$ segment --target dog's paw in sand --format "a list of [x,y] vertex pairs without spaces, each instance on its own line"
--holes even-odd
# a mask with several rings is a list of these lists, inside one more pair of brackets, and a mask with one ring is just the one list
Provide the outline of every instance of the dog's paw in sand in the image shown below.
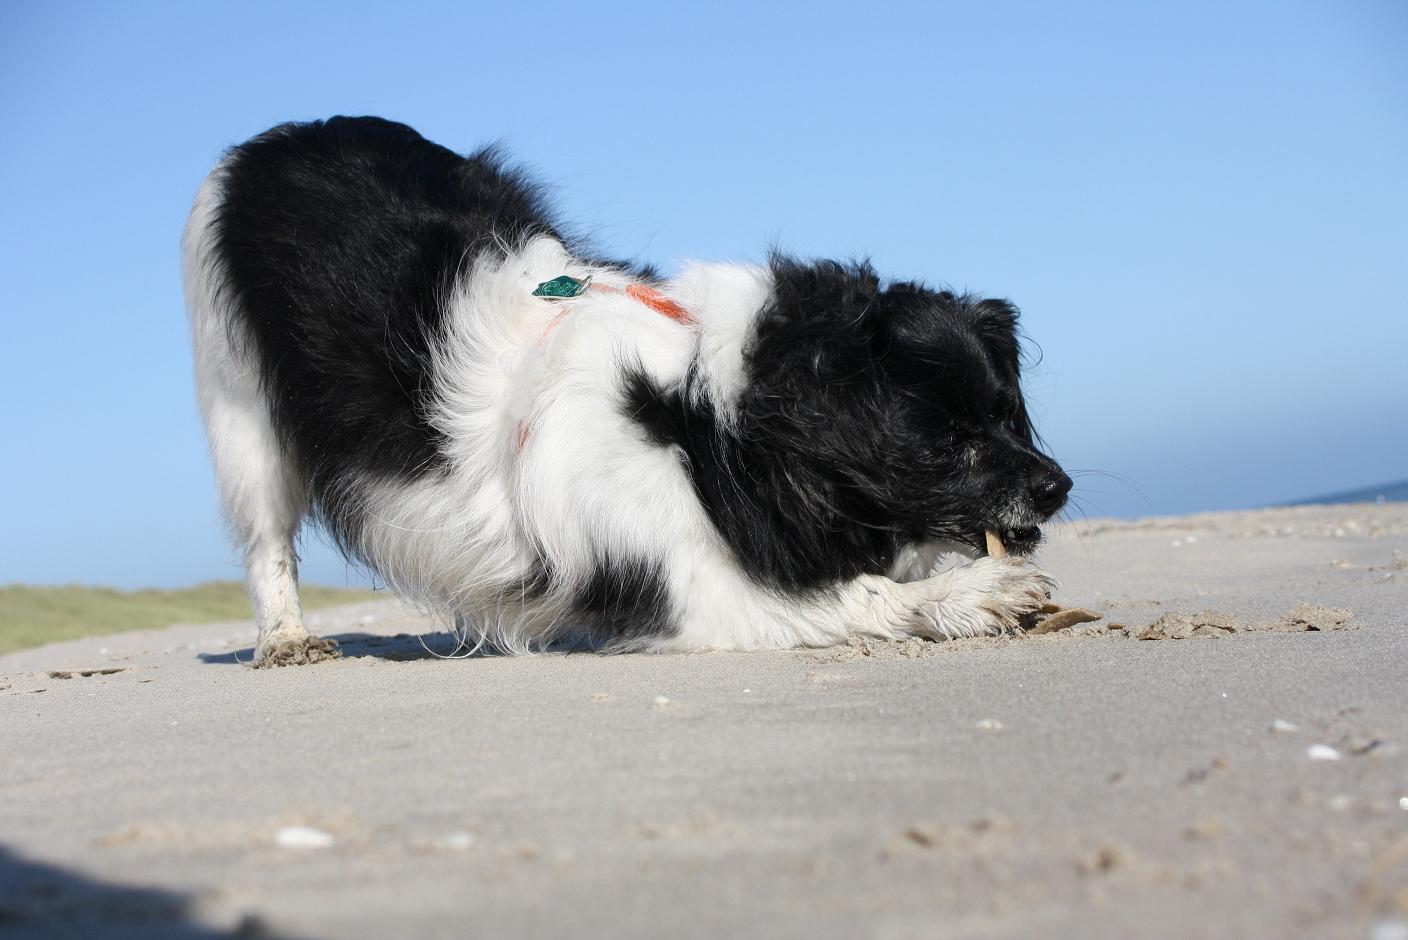
[[1019,628],[1023,617],[1040,609],[1056,586],[1051,576],[1024,558],[1010,556],[1000,558],[984,557],[966,565],[914,585],[932,596],[922,598],[915,610],[914,634],[935,639],[950,639],[1012,632]]
[[301,626],[282,625],[260,638],[257,645],[253,665],[257,668],[310,664],[325,660],[339,658],[341,654],[335,641],[314,636]]

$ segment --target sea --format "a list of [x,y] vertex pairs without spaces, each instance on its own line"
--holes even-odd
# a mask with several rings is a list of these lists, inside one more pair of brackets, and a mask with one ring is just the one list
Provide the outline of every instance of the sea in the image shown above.
[[1277,504],[1283,506],[1322,504],[1375,503],[1382,503],[1398,501],[1408,501],[1408,480],[1401,480],[1396,482],[1367,487],[1310,498],[1296,500]]

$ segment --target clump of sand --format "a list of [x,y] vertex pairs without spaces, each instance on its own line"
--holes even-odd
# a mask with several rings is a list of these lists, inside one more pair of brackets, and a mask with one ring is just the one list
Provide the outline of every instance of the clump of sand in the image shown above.
[[1353,614],[1351,610],[1340,608],[1328,608],[1304,602],[1300,602],[1277,621],[1259,627],[1280,632],[1298,632],[1346,629]]
[[1197,637],[1223,637],[1239,631],[1243,627],[1234,615],[1217,611],[1207,610],[1196,614],[1172,612],[1162,614],[1135,638],[1142,640],[1171,639],[1185,639]]
[[1277,620],[1244,624],[1234,615],[1218,611],[1207,610],[1194,614],[1172,612],[1164,613],[1135,638],[1142,640],[1183,639],[1206,637],[1223,637],[1240,632],[1308,632],[1347,629],[1353,613],[1347,609],[1329,608],[1304,602],[1300,602]]
[[1352,611],[1301,602],[1275,621],[1245,622],[1233,614],[1214,610],[1205,610],[1197,613],[1165,612],[1140,632],[1127,632],[1124,623],[1097,624],[1103,615],[1096,612],[1050,605],[1031,620],[1032,626],[1023,630],[996,636],[936,641],[915,637],[899,640],[853,636],[843,645],[809,652],[809,658],[817,662],[842,662],[860,659],[889,661],[901,659],[923,659],[949,652],[994,648],[1019,643],[1070,639],[1131,636],[1138,640],[1175,640],[1199,638],[1220,638],[1239,633],[1260,632],[1287,633],[1351,629]]

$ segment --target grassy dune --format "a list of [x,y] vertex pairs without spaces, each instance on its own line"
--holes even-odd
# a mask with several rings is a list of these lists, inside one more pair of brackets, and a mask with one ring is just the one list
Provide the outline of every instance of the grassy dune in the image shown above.
[[[219,581],[179,590],[146,589],[133,591],[81,586],[40,587],[19,585],[0,587],[0,653],[62,640],[129,630],[157,628],[172,624],[248,619],[252,615],[242,584],[231,581]],[[300,594],[305,609],[353,603],[372,599],[377,596],[367,591],[300,585]]]

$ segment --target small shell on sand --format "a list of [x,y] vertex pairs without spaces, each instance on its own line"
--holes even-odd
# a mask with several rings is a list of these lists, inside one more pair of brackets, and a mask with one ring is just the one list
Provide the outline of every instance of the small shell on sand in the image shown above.
[[282,848],[293,849],[321,849],[331,847],[335,841],[333,836],[323,831],[308,826],[290,826],[281,828],[275,833],[274,840],[276,845]]
[[1306,756],[1311,760],[1316,761],[1337,761],[1341,759],[1341,755],[1339,751],[1332,747],[1322,744],[1316,744],[1309,747],[1306,752]]
[[471,833],[458,831],[447,834],[439,840],[439,845],[448,850],[455,851],[466,851],[476,843],[476,837]]

